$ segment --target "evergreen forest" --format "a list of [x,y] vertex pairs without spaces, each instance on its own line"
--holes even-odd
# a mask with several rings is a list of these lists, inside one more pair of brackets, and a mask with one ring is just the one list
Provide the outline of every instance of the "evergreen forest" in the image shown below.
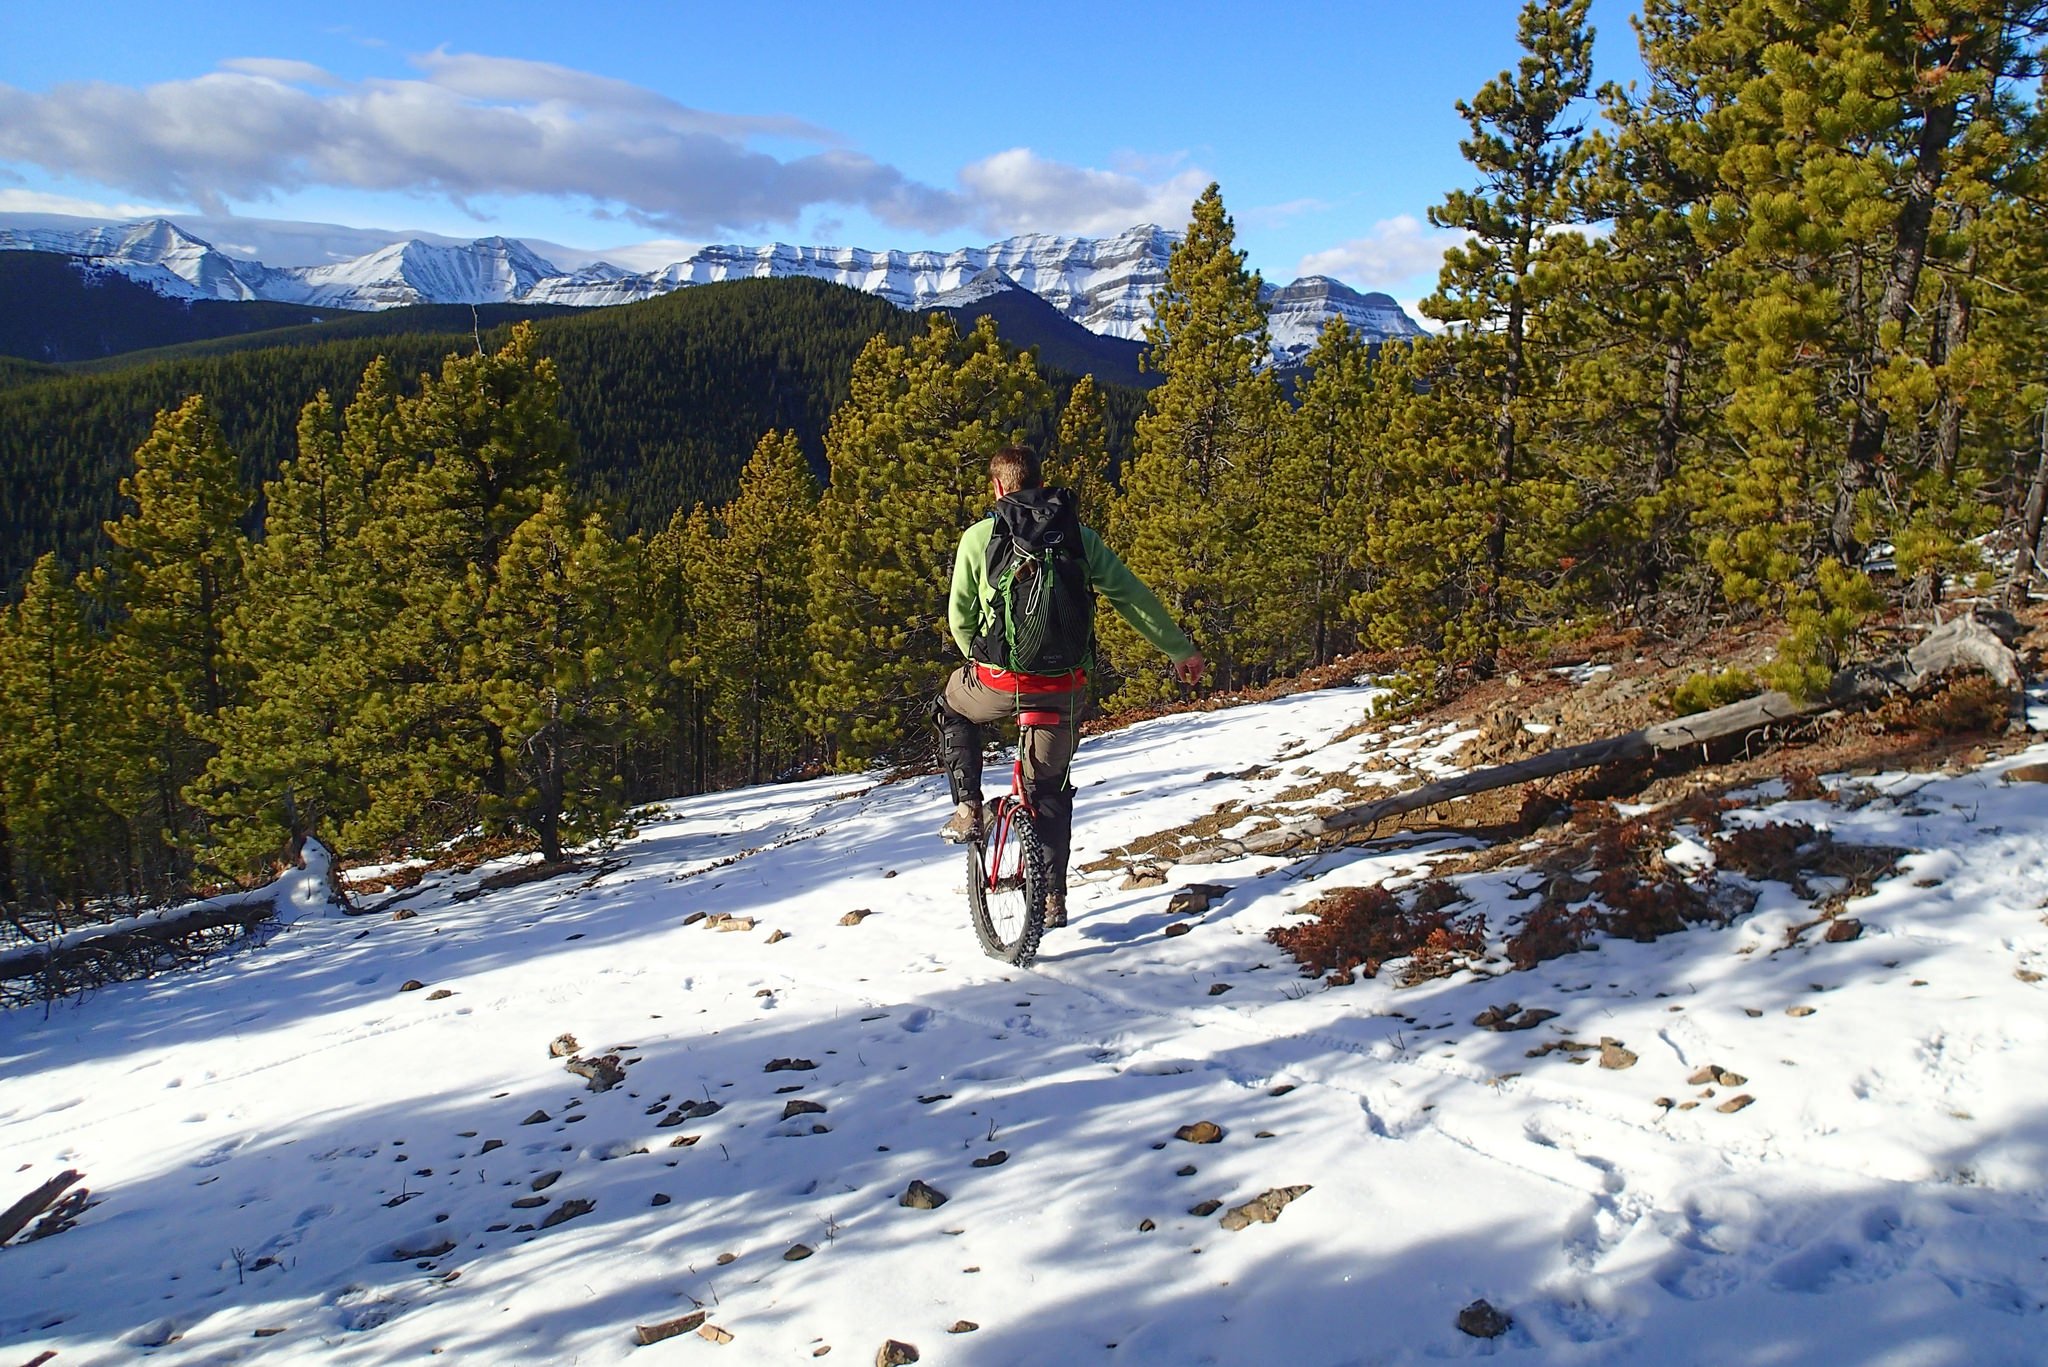
[[[472,837],[510,840],[546,855],[621,831],[638,802],[810,770],[904,761],[927,749],[923,703],[957,656],[943,617],[955,541],[987,508],[986,455],[1024,439],[1201,646],[1220,694],[1370,649],[1425,695],[1509,668],[1530,651],[1617,628],[1677,638],[1709,622],[1776,633],[1776,657],[1761,674],[1701,674],[1681,701],[1703,707],[1773,686],[1809,696],[1883,630],[1930,618],[1958,595],[2023,602],[2037,570],[2048,491],[2048,267],[2041,60],[2048,1],[1645,0],[1635,26],[1646,81],[1596,85],[1586,0],[1530,0],[1518,18],[1521,59],[1459,104],[1469,176],[1430,211],[1459,236],[1423,309],[1441,332],[1376,348],[1333,322],[1292,386],[1273,373],[1258,286],[1216,185],[1195,201],[1145,339],[1146,392],[1048,372],[986,320],[919,319],[847,289],[784,280],[687,291],[609,316],[176,356],[98,376],[0,369],[1,535],[18,595],[0,626],[0,897],[21,934],[264,873],[307,834],[353,856],[420,852]],[[1189,692],[1132,631],[1105,616],[1096,681],[1108,710],[1169,703]]]

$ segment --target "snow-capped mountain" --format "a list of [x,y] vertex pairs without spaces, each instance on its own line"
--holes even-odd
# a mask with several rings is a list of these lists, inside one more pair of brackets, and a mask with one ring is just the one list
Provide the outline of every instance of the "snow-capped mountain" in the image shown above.
[[1307,354],[1330,319],[1339,317],[1364,339],[1378,340],[1419,335],[1423,330],[1385,293],[1360,293],[1330,276],[1306,276],[1284,287],[1266,289],[1263,297],[1269,311],[1269,325],[1274,354],[1286,363],[1299,363]]
[[[951,306],[953,291],[1005,282],[1039,296],[1073,322],[1101,336],[1141,339],[1178,233],[1144,224],[1103,240],[1027,233],[980,248],[904,252],[781,244],[708,246],[657,270],[636,273],[602,261],[566,272],[515,239],[492,237],[457,246],[407,239],[347,260],[312,266],[272,267],[224,252],[163,219],[120,225],[50,226],[47,219],[33,225],[0,226],[0,248],[64,253],[116,270],[168,296],[187,299],[268,300],[356,310],[375,310],[424,303],[543,303],[588,307],[634,302],[687,286],[733,279],[800,276],[827,280],[878,295],[907,310]],[[1386,294],[1362,294],[1328,277],[1314,276],[1269,291],[1276,359],[1298,361],[1330,317],[1342,317],[1371,341],[1417,335],[1422,331]]]

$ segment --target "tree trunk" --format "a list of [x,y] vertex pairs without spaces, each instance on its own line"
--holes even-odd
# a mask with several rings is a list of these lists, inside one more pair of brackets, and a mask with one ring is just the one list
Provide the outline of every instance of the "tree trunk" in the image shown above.
[[1830,547],[1842,563],[1853,566],[1861,561],[1865,549],[1855,535],[1856,504],[1862,492],[1874,486],[1886,443],[1888,417],[1871,392],[1871,379],[1887,362],[1881,338],[1890,325],[1904,326],[1908,319],[1928,245],[1936,197],[1943,180],[1945,151],[1958,123],[1958,107],[1950,102],[1929,108],[1923,116],[1915,153],[1915,166],[1896,224],[1884,289],[1872,328],[1870,345],[1854,362],[1851,379],[1854,402],[1850,431],[1830,525]]
[[2048,512],[2048,405],[2044,405],[2041,417],[2038,455],[2021,517],[2021,538],[2005,594],[2008,605],[2016,609],[2026,605],[2039,561],[2044,514]]

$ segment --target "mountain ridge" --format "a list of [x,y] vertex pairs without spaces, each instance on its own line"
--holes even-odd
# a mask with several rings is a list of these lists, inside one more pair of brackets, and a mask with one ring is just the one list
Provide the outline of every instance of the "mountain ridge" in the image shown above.
[[[54,252],[113,269],[168,297],[266,301],[362,311],[435,303],[525,303],[593,307],[634,302],[698,284],[744,278],[804,276],[852,286],[910,311],[945,306],[935,301],[992,269],[1094,334],[1137,342],[1152,319],[1151,296],[1164,283],[1167,260],[1180,234],[1144,223],[1105,239],[1024,233],[983,247],[939,252],[764,244],[712,244],[656,270],[636,272],[601,261],[564,271],[518,239],[495,236],[452,247],[411,237],[351,258],[319,265],[280,267],[229,254],[165,218],[64,228],[42,215],[33,225],[11,225],[0,215],[0,250]],[[1359,291],[1328,276],[1312,276],[1262,291],[1276,311],[1272,352],[1279,365],[1298,363],[1329,318],[1342,318],[1371,342],[1423,333],[1389,295]]]

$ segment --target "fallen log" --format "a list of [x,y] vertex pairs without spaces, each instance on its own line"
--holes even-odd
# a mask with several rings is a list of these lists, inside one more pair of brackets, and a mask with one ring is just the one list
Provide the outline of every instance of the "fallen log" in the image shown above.
[[82,1173],[75,1170],[67,1170],[49,1179],[0,1213],[0,1245],[4,1245],[38,1216],[55,1203],[69,1187],[82,1179]]
[[1803,702],[1777,690],[1697,714],[1672,719],[1606,739],[1570,746],[1518,761],[1461,774],[1413,790],[1235,840],[1224,840],[1183,854],[1168,862],[1204,865],[1242,856],[1274,853],[1320,837],[1342,833],[1437,804],[1567,772],[1689,748],[1744,735],[1765,726],[1803,719],[1828,711],[1866,708],[1898,692],[1914,693],[1953,671],[1983,671],[2017,697],[2025,684],[2016,654],[1999,634],[1971,613],[1939,626],[1904,655],[1883,662],[1853,665],[1836,673],[1825,696]]
[[0,984],[27,979],[41,979],[48,984],[66,982],[83,971],[135,960],[155,960],[201,935],[232,926],[245,933],[277,915],[276,898],[264,895],[221,902],[202,902],[161,912],[153,912],[94,927],[83,927],[48,941],[18,946],[0,953]]

